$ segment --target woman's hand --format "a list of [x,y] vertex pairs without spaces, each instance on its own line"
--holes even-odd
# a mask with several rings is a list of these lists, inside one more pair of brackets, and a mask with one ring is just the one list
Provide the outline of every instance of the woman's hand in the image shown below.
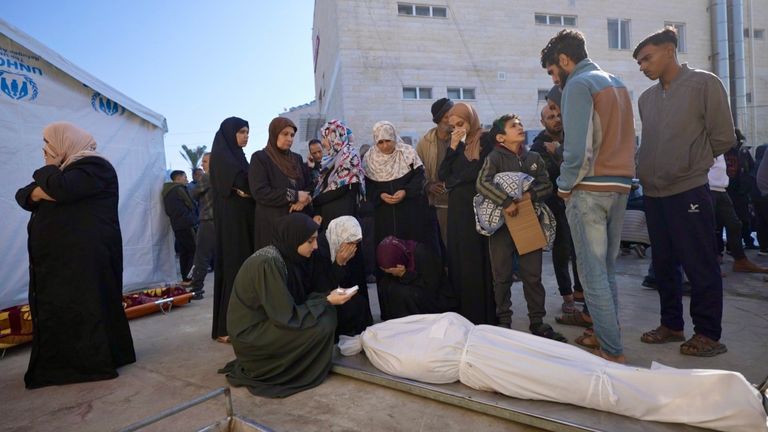
[[328,302],[332,305],[342,305],[348,301],[354,296],[356,292],[345,294],[341,294],[335,289],[330,292],[326,298]]
[[406,191],[401,189],[397,191],[393,196],[392,194],[393,203],[395,204],[399,203],[404,199],[406,195]]
[[381,268],[381,270],[391,275],[396,277],[401,278],[405,275],[406,271],[406,270],[405,266],[401,265],[397,265],[396,267],[385,269],[386,268]]
[[451,134],[451,141],[450,146],[454,151],[458,145],[465,137],[467,132],[465,128],[461,127],[455,127]]
[[391,205],[396,204],[393,195],[392,195],[385,193],[381,193],[380,195],[380,199],[384,202]]
[[42,200],[45,200],[55,202],[56,200],[49,196],[41,187],[38,186],[33,189],[31,194],[30,195],[30,200],[33,202],[38,202]]
[[356,254],[357,248],[357,243],[348,242],[346,243],[342,243],[336,253],[335,260],[337,264],[341,266],[345,266],[349,261]]

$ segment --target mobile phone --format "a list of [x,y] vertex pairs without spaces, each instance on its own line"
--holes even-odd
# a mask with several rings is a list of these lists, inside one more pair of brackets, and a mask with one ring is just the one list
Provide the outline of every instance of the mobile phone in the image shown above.
[[359,288],[358,286],[354,286],[356,287],[346,288],[337,288],[337,293],[344,295],[351,295],[357,292]]

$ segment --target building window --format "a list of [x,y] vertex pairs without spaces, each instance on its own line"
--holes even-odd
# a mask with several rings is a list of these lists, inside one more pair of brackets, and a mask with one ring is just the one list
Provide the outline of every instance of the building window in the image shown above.
[[684,23],[671,23],[667,22],[664,27],[671,27],[675,29],[677,33],[678,37],[678,42],[677,53],[687,53],[687,46],[686,27]]
[[753,38],[757,40],[764,40],[765,38],[765,30],[763,29],[754,29],[753,32]]
[[398,3],[398,15],[405,16],[430,17],[443,18],[447,18],[447,7],[443,6],[438,6],[404,3]]
[[751,92],[747,92],[746,95],[746,102],[747,104],[751,104],[752,102],[752,94]]
[[749,28],[744,28],[744,38],[750,38],[750,32]]
[[630,35],[630,20],[624,19],[608,19],[607,23],[608,31],[609,49],[629,49],[630,41],[629,43]]
[[432,99],[432,88],[424,87],[403,87],[403,99],[413,100],[426,99]]
[[538,101],[545,101],[547,96],[549,92],[549,89],[538,89]]
[[576,16],[560,15],[537,13],[535,16],[535,23],[541,25],[564,26],[576,26]]
[[447,96],[449,99],[460,100],[475,100],[475,88],[447,88]]

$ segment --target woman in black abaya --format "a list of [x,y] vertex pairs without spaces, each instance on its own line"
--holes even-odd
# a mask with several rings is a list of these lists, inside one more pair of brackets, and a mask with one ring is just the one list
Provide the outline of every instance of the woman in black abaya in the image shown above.
[[28,226],[29,269],[30,273],[29,299],[34,329],[33,345],[28,369],[24,377],[27,388],[110,379],[118,376],[116,368],[136,361],[129,325],[122,306],[122,242],[118,214],[118,177],[112,165],[97,152],[95,139],[87,132],[69,123],[59,122],[50,125],[43,130],[45,166],[33,172],[33,182],[16,192],[16,200],[22,208],[33,213]]
[[248,179],[248,163],[242,149],[247,145],[249,130],[247,121],[236,117],[230,117],[223,121],[214,138],[210,162],[210,178],[214,199],[214,222],[216,233],[212,338],[220,342],[228,342],[228,334],[226,325],[228,304],[235,277],[242,264],[254,251],[254,202],[251,196]]

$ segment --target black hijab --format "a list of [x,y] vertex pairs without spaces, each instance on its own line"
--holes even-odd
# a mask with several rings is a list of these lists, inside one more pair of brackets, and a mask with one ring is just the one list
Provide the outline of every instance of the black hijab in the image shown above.
[[310,217],[303,213],[291,213],[279,219],[275,233],[274,244],[279,251],[287,266],[287,278],[286,282],[287,288],[293,297],[296,304],[303,304],[306,300],[306,293],[311,291],[311,268],[310,259],[299,254],[297,248],[307,241],[312,235],[318,231],[319,227]]
[[[211,152],[210,167],[210,179],[212,187],[216,195],[226,197],[232,193],[232,188],[236,186],[236,179],[241,173],[246,180],[249,165],[242,148],[237,145],[236,134],[239,130],[249,125],[247,121],[237,117],[229,117],[222,122],[214,138]],[[239,188],[244,188],[247,193],[247,179]]]

